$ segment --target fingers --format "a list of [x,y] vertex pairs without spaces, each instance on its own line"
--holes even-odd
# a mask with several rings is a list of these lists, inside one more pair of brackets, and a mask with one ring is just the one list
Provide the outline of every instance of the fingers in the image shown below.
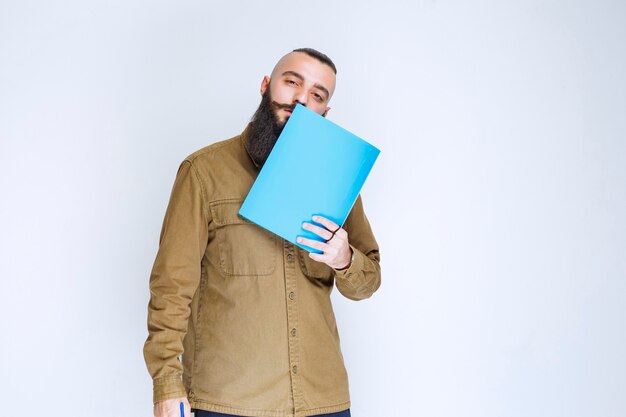
[[333,235],[331,231],[308,222],[303,222],[302,227],[304,229],[310,231],[315,234],[327,241],[331,239]]
[[313,221],[320,224],[325,227],[321,227],[313,223],[303,222],[302,227],[304,229],[312,232],[324,239],[324,240],[329,241],[336,235],[339,235],[343,237],[347,234],[344,229],[343,229],[333,221],[328,219],[321,216],[315,216],[311,217]]
[[296,242],[304,246],[320,251],[322,253],[309,253],[309,257],[316,261],[324,263],[333,268],[338,269],[343,269],[350,264],[351,250],[348,241],[348,233],[334,222],[321,216],[312,216],[313,221],[323,226],[307,222],[302,222],[302,228],[313,233],[325,241],[310,239],[300,236],[297,237]]
[[337,230],[340,226],[338,225],[334,222],[333,221],[321,216],[317,215],[316,215],[312,217],[312,220],[322,225],[331,232]]
[[322,254],[309,253],[309,257],[314,260],[318,262],[324,262],[325,264],[326,259],[326,255]]
[[323,252],[327,252],[329,246],[327,243],[314,240],[302,237],[298,237],[296,242],[311,248],[317,249]]
[[[320,251],[325,254],[334,253],[333,248],[337,246],[343,246],[343,241],[347,239],[347,232],[331,220],[321,216],[316,215],[311,218],[315,222],[325,227],[321,227],[315,223],[303,222],[302,224],[302,228],[320,237],[325,241],[321,242],[316,240],[299,236],[296,241],[298,243]],[[339,239],[334,239],[335,236],[339,236]]]

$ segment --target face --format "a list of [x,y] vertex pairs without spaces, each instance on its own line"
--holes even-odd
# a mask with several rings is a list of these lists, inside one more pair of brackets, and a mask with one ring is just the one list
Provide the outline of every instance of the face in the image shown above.
[[291,114],[295,105],[299,103],[321,115],[325,116],[330,109],[328,104],[335,88],[336,77],[333,71],[329,66],[302,52],[292,52],[281,59],[277,64],[270,77],[265,76],[260,87],[262,96],[269,88],[269,95],[273,105],[276,117],[280,124],[284,124]]
[[270,77],[264,77],[261,86],[262,100],[251,121],[249,134],[246,143],[246,149],[257,166],[263,166],[296,104],[299,103],[321,115],[325,116],[330,109],[328,103],[335,87],[335,75],[330,67],[303,53],[289,53],[279,61]]

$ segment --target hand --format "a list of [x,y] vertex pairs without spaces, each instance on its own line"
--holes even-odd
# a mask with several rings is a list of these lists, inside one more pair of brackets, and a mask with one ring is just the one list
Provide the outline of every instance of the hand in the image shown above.
[[154,417],[181,417],[180,408],[180,403],[182,402],[184,406],[184,417],[191,417],[191,410],[190,405],[186,397],[181,397],[179,398],[170,399],[157,402],[154,406]]
[[323,252],[322,254],[309,253],[309,257],[318,262],[322,262],[335,269],[345,269],[349,267],[351,263],[352,251],[349,245],[347,232],[332,221],[320,216],[313,216],[312,220],[324,226],[323,228],[311,223],[303,222],[302,228],[311,232],[319,236],[327,242],[322,242],[302,237],[297,237],[297,242],[312,248],[317,249]]

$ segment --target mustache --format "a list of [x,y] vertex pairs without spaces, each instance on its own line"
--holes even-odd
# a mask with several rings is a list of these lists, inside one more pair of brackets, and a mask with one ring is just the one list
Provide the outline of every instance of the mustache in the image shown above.
[[272,100],[271,103],[272,107],[273,107],[278,110],[281,109],[289,110],[293,112],[293,111],[295,108],[296,104],[283,104]]

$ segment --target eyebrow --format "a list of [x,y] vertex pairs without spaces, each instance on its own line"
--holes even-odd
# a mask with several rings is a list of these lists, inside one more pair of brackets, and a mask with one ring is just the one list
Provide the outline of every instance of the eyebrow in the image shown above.
[[[294,71],[289,70],[282,73],[282,76],[290,75],[295,77],[303,81],[304,81],[304,77],[300,74]],[[317,83],[313,85],[315,86],[314,87],[322,91],[326,94],[326,98],[330,97],[330,94],[327,88],[326,88],[322,85],[318,83]]]

